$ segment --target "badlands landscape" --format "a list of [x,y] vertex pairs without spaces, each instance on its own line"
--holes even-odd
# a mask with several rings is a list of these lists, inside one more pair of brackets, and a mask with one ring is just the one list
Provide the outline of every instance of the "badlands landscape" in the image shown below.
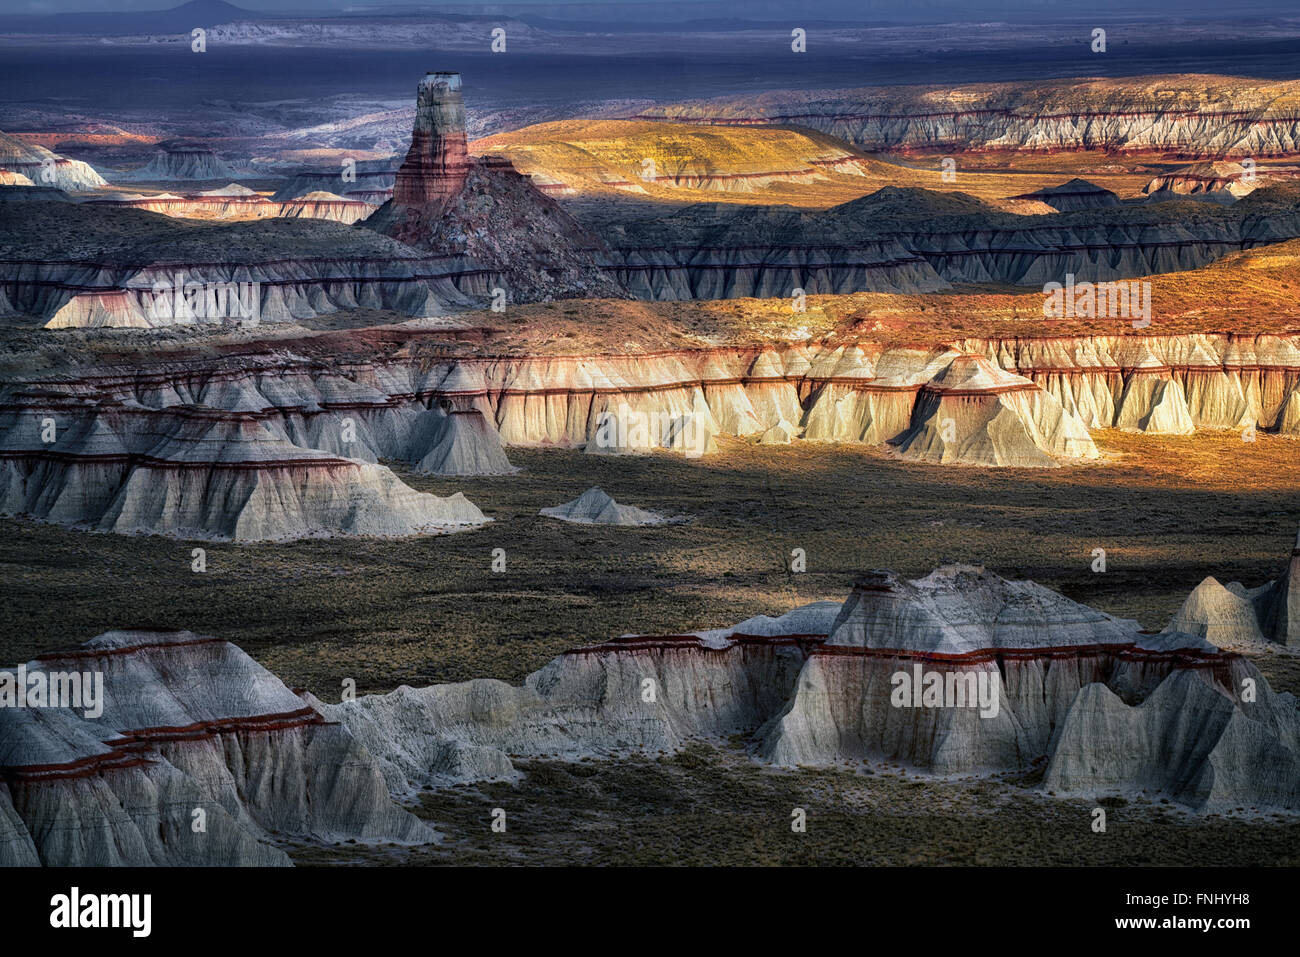
[[[1300,80],[1290,68],[1300,26],[1267,6],[1247,27],[1206,10],[1164,26],[1164,11],[1116,13],[1108,31],[1035,11],[1007,33],[985,22],[873,19],[829,6],[818,26],[711,3],[707,20],[669,4],[643,22],[594,4],[582,15],[540,2],[499,10],[300,14],[198,2],[170,11],[60,12],[0,17],[0,43],[20,61],[62,66],[103,96],[13,84],[0,106],[0,562],[5,584],[0,705],[0,863],[13,866],[863,865],[1295,865],[1300,816]],[[853,68],[871,56],[900,64],[893,82]],[[661,87],[634,80],[668,62]]]

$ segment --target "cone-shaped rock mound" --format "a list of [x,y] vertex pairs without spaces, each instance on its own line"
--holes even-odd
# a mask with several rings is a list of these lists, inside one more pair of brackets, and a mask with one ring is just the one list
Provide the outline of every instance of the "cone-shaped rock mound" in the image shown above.
[[1247,588],[1236,582],[1223,585],[1213,577],[1208,577],[1192,592],[1166,628],[1166,632],[1178,631],[1199,636],[1221,647],[1255,649],[1262,643],[1280,644],[1290,648],[1300,648],[1300,532],[1288,562],[1280,577],[1255,588]]
[[619,504],[599,487],[589,489],[576,499],[558,506],[540,509],[541,515],[579,524],[604,524],[626,526],[638,526],[663,524],[672,520],[657,513],[632,506]]

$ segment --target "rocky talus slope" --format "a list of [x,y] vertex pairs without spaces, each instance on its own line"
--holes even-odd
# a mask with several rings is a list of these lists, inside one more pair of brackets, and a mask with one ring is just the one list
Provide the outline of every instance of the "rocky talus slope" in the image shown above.
[[291,861],[276,842],[291,839],[329,843],[352,840],[368,843],[423,844],[438,836],[391,800],[380,765],[340,725],[328,721],[243,652],[227,642],[183,632],[110,631],[71,651],[45,655],[25,665],[27,676],[92,675],[103,685],[96,707],[0,707],[0,865],[94,866],[219,865],[287,866]]
[[843,605],[823,601],[775,619],[761,617],[728,629],[690,635],[628,636],[561,655],[516,687],[492,679],[398,691],[334,705],[316,704],[323,714],[342,723],[377,757],[395,794],[444,783],[515,777],[511,757],[550,755],[570,759],[672,751],[694,738],[747,737],[755,757],[783,766],[833,765],[849,761],[890,761],[939,774],[974,774],[1045,766],[1044,790],[1053,795],[1162,795],[1197,809],[1254,808],[1300,809],[1300,712],[1292,695],[1274,693],[1252,663],[1193,636],[1168,631],[1155,636],[1029,582],[1006,581],[980,567],[955,565],[910,582],[883,571],[863,576]]
[[624,295],[607,270],[608,260],[602,242],[513,168],[508,159],[497,157],[472,158],[468,155],[460,74],[431,72],[418,84],[416,117],[411,147],[395,178],[393,198],[360,225],[441,257],[466,256],[484,270],[476,293],[487,296],[500,287],[511,302]]
[[821,131],[870,151],[1036,151],[1093,150],[1118,153],[1156,152],[1193,158],[1266,157],[1300,155],[1300,82],[1188,74],[944,86],[907,86],[828,90],[786,90],[660,106],[645,110],[636,118],[721,125],[794,125]]

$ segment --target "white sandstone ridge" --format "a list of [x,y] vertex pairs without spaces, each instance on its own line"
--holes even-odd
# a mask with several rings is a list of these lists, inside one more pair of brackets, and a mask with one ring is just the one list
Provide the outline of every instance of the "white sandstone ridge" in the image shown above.
[[[1140,335],[964,340],[934,347],[886,347],[871,341],[814,340],[770,346],[728,347],[629,355],[525,356],[454,355],[424,350],[424,340],[443,332],[404,327],[381,341],[365,334],[338,334],[325,345],[359,353],[344,364],[327,354],[315,359],[306,340],[294,343],[308,355],[271,350],[244,353],[238,361],[199,356],[147,364],[144,368],[25,380],[27,388],[127,403],[158,411],[186,403],[255,414],[297,445],[372,462],[389,458],[446,474],[498,474],[510,467],[497,447],[562,447],[614,453],[672,449],[691,455],[712,453],[721,434],[772,442],[789,440],[890,445],[906,459],[997,466],[1066,463],[1096,456],[1088,430],[1120,427],[1155,434],[1184,434],[1203,429],[1255,430],[1300,437],[1300,335]],[[450,431],[436,430],[444,403],[482,416],[452,419]],[[354,442],[342,443],[345,419],[355,426]]]
[[640,526],[664,524],[673,520],[660,514],[633,506],[619,504],[599,487],[592,487],[577,498],[561,505],[540,509],[540,515],[578,524],[601,524],[625,526]]
[[102,676],[102,714],[92,719],[69,707],[0,706],[0,865],[95,866],[286,866],[291,863],[277,841],[425,844],[437,840],[436,833],[391,800],[379,765],[340,725],[330,722],[238,648],[226,642],[185,632],[109,631],[71,651],[46,655],[24,665],[28,675],[94,674]]
[[[38,145],[27,143],[18,138],[0,132],[0,167],[25,178],[32,184],[64,190],[92,190],[109,184],[87,163],[67,158]],[[22,185],[16,181],[5,185]]]
[[[826,766],[851,761],[889,761],[941,775],[990,773],[1046,766],[1044,790],[1057,795],[1160,794],[1200,810],[1245,807],[1300,810],[1300,713],[1291,694],[1275,694],[1251,662],[1188,634],[1143,634],[1135,623],[1098,612],[1031,582],[1006,581],[978,566],[950,565],[912,582],[883,571],[864,576],[845,603],[818,602],[774,619],[762,616],[731,628],[668,636],[632,635],[565,653],[515,687],[488,679],[398,691],[319,708],[326,717],[340,721],[377,757],[395,794],[445,783],[516,777],[511,757],[557,756],[569,760],[675,750],[689,740],[747,736],[756,758],[785,766]],[[915,678],[919,687],[898,692]]]
[[348,224],[364,219],[376,209],[377,205],[323,191],[315,191],[283,202],[270,199],[245,186],[231,184],[217,189],[179,195],[169,192],[154,194],[125,193],[94,197],[86,202],[96,205],[140,209],[180,218],[228,220],[249,220],[276,217],[322,219]]
[[1278,578],[1255,588],[1247,588],[1235,581],[1225,586],[1213,577],[1207,577],[1189,596],[1167,626],[1165,631],[1175,631],[1198,636],[1220,647],[1259,650],[1261,645],[1271,643],[1300,650],[1300,532],[1286,568]]
[[294,444],[277,424],[244,411],[233,412],[186,404],[153,411],[139,405],[62,396],[19,394],[0,406],[0,513],[107,532],[246,542],[340,535],[388,537],[446,533],[477,527],[489,520],[460,493],[444,498],[413,491],[384,466]]
[[1300,122],[1292,106],[1300,81],[1262,82],[1254,79],[1211,75],[1179,74],[1135,77],[969,84],[962,86],[901,86],[827,90],[794,90],[724,97],[651,107],[635,118],[720,125],[792,124],[826,133],[873,152],[946,150],[1051,152],[1061,150],[1094,150],[1119,153],[1157,152],[1192,157],[1264,157],[1300,154]]

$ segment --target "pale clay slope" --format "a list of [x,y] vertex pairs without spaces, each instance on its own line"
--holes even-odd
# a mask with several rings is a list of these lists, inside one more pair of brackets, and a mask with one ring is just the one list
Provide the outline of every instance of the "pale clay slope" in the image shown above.
[[[820,441],[881,445],[910,460],[991,467],[1046,467],[1098,457],[1089,429],[1113,427],[1179,435],[1200,429],[1266,430],[1300,436],[1300,346],[1295,337],[1194,335],[967,341],[935,349],[806,343],[616,356],[373,358],[345,367],[272,352],[240,361],[161,362],[147,375],[107,370],[84,379],[62,376],[17,385],[0,400],[0,461],[4,466],[3,510],[113,530],[259,538],[331,533],[412,534],[431,527],[479,523],[469,503],[416,496],[377,463],[381,458],[408,462],[420,472],[453,475],[507,474],[512,468],[502,446],[583,448],[613,454],[669,449],[691,456],[713,453],[720,433],[769,442]],[[47,417],[57,424],[58,441],[41,442],[41,424]],[[224,459],[227,469],[209,474],[198,466]],[[103,498],[122,490],[117,505]],[[259,481],[245,463],[258,463]]]
[[[1008,582],[975,566],[947,566],[910,583],[883,571],[863,578],[843,605],[825,602],[693,636],[631,636],[561,655],[516,687],[491,679],[399,691],[318,708],[342,723],[377,756],[395,793],[445,783],[517,777],[510,757],[553,756],[570,759],[672,751],[691,739],[746,735],[759,759],[786,766],[885,760],[944,775],[1025,769],[1040,758],[1048,760],[1044,789],[1057,795],[1164,795],[1196,809],[1300,808],[1300,713],[1291,694],[1275,694],[1252,663],[1189,634],[1144,635],[1134,623],[1099,613],[1030,582]],[[916,668],[987,682],[996,692],[996,714],[964,706],[899,707],[893,699],[895,673]],[[1242,692],[1249,679],[1257,690],[1253,700]]]
[[[391,800],[377,764],[341,726],[329,724],[277,679],[232,644],[183,632],[113,631],[91,640],[77,650],[27,663],[28,672],[89,671],[103,673],[103,714],[89,719],[78,709],[0,708],[0,762],[6,784],[0,784],[0,865],[37,864],[64,866],[231,865],[286,866],[291,861],[276,842],[289,838],[306,841],[417,844],[435,841],[438,835]],[[194,829],[195,810],[202,812],[206,830]]]
[[578,524],[597,524],[627,526],[642,526],[664,524],[672,520],[668,517],[633,506],[619,504],[600,488],[592,487],[577,498],[561,505],[540,509],[540,515]]
[[[47,402],[35,406],[0,409],[0,514],[20,515],[107,532],[168,535],[183,538],[241,541],[285,540],[313,536],[348,535],[387,537],[437,533],[477,527],[489,520],[460,493],[444,498],[412,490],[384,466],[294,444],[273,422],[191,406],[175,406],[156,414],[137,406]],[[54,441],[45,442],[44,423],[55,424]]]
[[1180,632],[1201,637],[1220,647],[1253,651],[1271,645],[1300,650],[1300,535],[1299,533],[1287,567],[1279,578],[1249,590],[1236,581],[1224,586],[1210,576],[1198,585],[1166,627],[1165,632]]
[[[79,649],[28,663],[30,672],[85,670],[104,674],[103,715],[91,720],[75,709],[0,708],[0,863],[72,865],[287,864],[275,840],[427,843],[438,836],[393,802],[421,788],[463,782],[519,779],[511,757],[607,758],[672,751],[692,740],[748,736],[755,758],[785,766],[885,760],[940,775],[1020,770],[1047,759],[1043,788],[1049,795],[1167,797],[1196,809],[1300,809],[1300,711],[1292,694],[1276,694],[1249,661],[1179,631],[1145,636],[1134,623],[1102,614],[1030,582],[1008,582],[976,566],[950,565],[912,582],[878,571],[861,578],[845,603],[822,602],[691,636],[629,636],[561,655],[516,687],[488,679],[373,695],[332,706],[295,694],[230,643],[181,632],[107,632]],[[895,675],[918,670],[983,679],[998,707],[988,716],[958,700],[933,708],[895,700]],[[1274,595],[1290,614],[1299,557],[1294,556]],[[195,808],[206,814],[206,832],[191,828]]]

